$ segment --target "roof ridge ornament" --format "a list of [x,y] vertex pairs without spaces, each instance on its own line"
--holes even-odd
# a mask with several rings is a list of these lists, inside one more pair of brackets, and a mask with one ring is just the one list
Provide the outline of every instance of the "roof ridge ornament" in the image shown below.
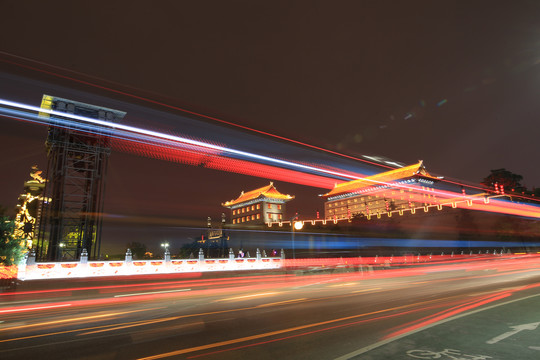
[[417,160],[419,161],[418,166],[418,168],[416,172],[414,173],[417,174],[418,174],[422,172],[423,169],[425,172],[425,166],[424,168],[423,160]]

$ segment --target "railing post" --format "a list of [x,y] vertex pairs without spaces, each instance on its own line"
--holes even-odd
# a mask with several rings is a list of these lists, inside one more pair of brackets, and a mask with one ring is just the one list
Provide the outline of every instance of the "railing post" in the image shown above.
[[131,264],[132,262],[132,251],[128,248],[125,255],[125,261],[126,265]]
[[32,266],[36,264],[36,253],[34,248],[32,248],[28,256],[26,264],[28,266]]
[[87,248],[83,248],[81,252],[80,259],[80,263],[86,265],[88,262],[88,253],[86,249]]
[[235,257],[232,247],[231,249],[230,247],[229,252],[229,260],[230,262],[234,261]]
[[261,253],[258,247],[256,250],[256,260],[259,261],[261,260]]
[[198,258],[200,262],[204,261],[204,253],[202,248],[199,249]]

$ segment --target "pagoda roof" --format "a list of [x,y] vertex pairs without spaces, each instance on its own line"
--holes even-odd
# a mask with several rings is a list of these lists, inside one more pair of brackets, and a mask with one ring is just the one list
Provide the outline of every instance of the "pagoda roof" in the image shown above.
[[418,163],[400,168],[377,174],[360,179],[350,181],[338,184],[329,192],[323,195],[325,197],[329,197],[347,193],[351,193],[364,188],[371,186],[383,185],[403,179],[418,176],[429,178],[436,180],[437,178],[430,175],[426,170],[421,159]]
[[275,187],[271,181],[270,184],[266,186],[247,192],[242,191],[240,195],[237,199],[228,201],[221,205],[225,207],[229,207],[246,202],[260,198],[264,198],[280,200],[288,201],[294,199],[294,196],[280,193]]

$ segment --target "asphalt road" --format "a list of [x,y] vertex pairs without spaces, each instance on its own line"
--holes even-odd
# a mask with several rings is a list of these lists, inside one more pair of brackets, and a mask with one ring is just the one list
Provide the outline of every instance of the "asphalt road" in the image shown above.
[[319,271],[236,275],[225,274],[217,278],[150,277],[120,282],[96,281],[81,283],[54,282],[25,284],[14,293],[0,293],[0,359],[15,359],[268,359],[539,359],[540,355],[540,261],[538,256],[505,257],[369,271],[365,269],[316,269]]

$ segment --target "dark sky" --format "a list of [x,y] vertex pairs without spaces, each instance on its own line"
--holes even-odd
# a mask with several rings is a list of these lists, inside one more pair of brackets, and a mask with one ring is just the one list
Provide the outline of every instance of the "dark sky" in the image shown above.
[[[540,107],[540,1],[173,1],[145,2],[139,1],[43,2],[3,0],[0,27],[0,51],[55,66],[57,73],[98,83],[243,125],[352,155],[380,155],[409,165],[422,158],[430,172],[477,184],[494,169],[503,167],[523,176],[526,187],[540,186],[538,135]],[[268,181],[113,152],[108,181],[108,212],[141,216],[151,213],[161,218],[201,218],[220,215],[220,203],[238,196],[241,191],[265,185]],[[2,190],[0,205],[12,208],[32,163],[42,163],[45,129],[1,118],[0,155]],[[0,62],[1,73],[36,81],[12,86],[13,78],[0,85],[0,97],[38,105],[43,92],[57,91],[81,97],[76,100],[96,103],[96,95],[115,99],[116,103],[130,99]],[[153,128],[182,133],[174,118],[158,120],[120,107],[129,114],[125,120]],[[296,185],[277,183],[279,191],[297,194],[298,207],[316,208],[320,189],[302,189]],[[21,63],[51,70],[50,67],[17,59]],[[193,202],[189,205],[174,199],[186,197]],[[4,54],[0,56],[13,62],[14,58]]]

